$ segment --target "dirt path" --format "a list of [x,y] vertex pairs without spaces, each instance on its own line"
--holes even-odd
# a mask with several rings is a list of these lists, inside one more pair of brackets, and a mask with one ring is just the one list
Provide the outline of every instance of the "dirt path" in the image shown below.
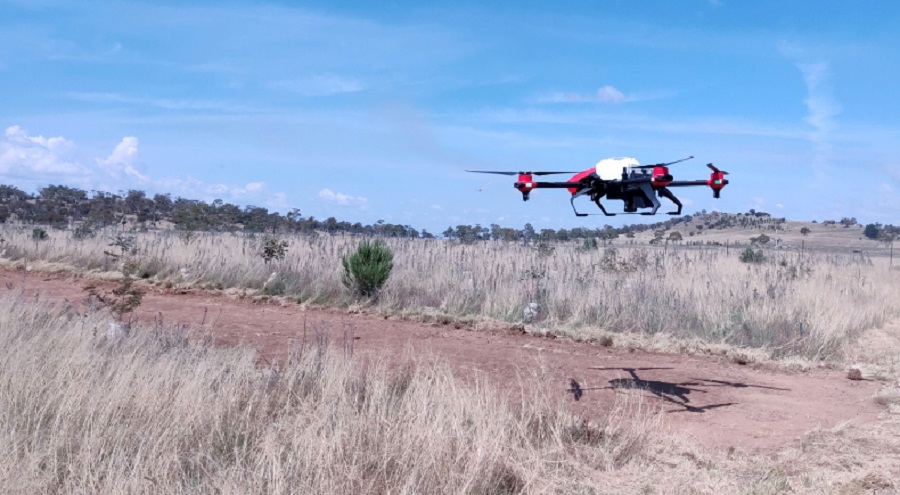
[[[304,310],[298,306],[263,305],[205,293],[180,294],[158,291],[147,293],[137,313],[140,320],[152,322],[160,317],[166,325],[189,325],[212,324],[215,342],[223,344],[245,343],[258,349],[270,361],[285,359],[292,346],[304,340],[304,325],[308,341],[313,341],[316,331],[329,332],[333,343],[352,342],[354,353],[383,352],[400,355],[404,351],[435,356],[446,360],[465,373],[483,373],[499,384],[518,383],[517,376],[530,367],[543,366],[559,389],[560,402],[588,419],[608,412],[619,389],[643,389],[648,401],[661,404],[672,427],[683,431],[707,446],[770,449],[779,447],[817,426],[831,427],[845,420],[874,421],[880,409],[871,398],[880,386],[879,382],[846,380],[844,373],[821,370],[791,373],[735,364],[721,358],[649,353],[508,333],[489,333],[404,321],[395,321],[368,315],[354,315],[328,310]],[[26,293],[57,301],[85,302],[84,280],[58,274],[52,275],[0,269],[0,291],[17,290],[25,283]],[[578,393],[569,392],[573,379],[577,383]]]

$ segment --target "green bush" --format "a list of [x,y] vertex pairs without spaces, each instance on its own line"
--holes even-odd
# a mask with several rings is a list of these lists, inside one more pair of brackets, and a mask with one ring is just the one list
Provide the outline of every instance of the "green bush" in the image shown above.
[[747,247],[740,255],[739,260],[744,263],[761,263],[765,258],[763,254],[762,250],[754,251],[751,247]]
[[288,242],[274,237],[267,237],[264,241],[260,255],[266,264],[267,264],[274,260],[282,260],[285,258],[288,246]]
[[46,231],[42,228],[34,228],[32,231],[32,239],[36,241],[40,241],[48,239],[49,237]]
[[375,297],[389,277],[393,266],[393,252],[380,241],[371,242],[363,240],[352,255],[343,257],[342,262],[343,270],[341,279],[344,285],[363,297]]

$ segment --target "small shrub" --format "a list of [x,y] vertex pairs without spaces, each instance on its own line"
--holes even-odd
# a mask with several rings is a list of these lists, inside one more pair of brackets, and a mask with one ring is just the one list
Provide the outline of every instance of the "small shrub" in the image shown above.
[[40,241],[48,239],[48,235],[46,231],[42,228],[36,227],[38,228],[33,228],[32,233],[32,239],[36,241]]
[[262,250],[260,254],[266,264],[267,264],[274,260],[281,260],[285,258],[288,245],[287,241],[279,239],[276,237],[267,237],[264,241]]
[[598,249],[598,243],[596,238],[586,238],[583,242],[583,246],[582,246],[584,250],[593,250]]
[[548,257],[553,255],[555,251],[555,247],[546,242],[539,242],[534,248],[537,252],[538,256],[544,257]]
[[196,229],[191,228],[187,228],[187,229],[180,231],[178,235],[179,238],[186,246],[191,244],[197,237]]
[[765,258],[763,254],[762,250],[754,251],[751,247],[747,247],[740,255],[739,260],[744,263],[761,263]]
[[85,221],[78,225],[73,231],[73,238],[80,240],[92,238],[96,235],[93,226],[90,222]]
[[390,275],[393,265],[393,254],[389,248],[379,241],[371,242],[363,240],[352,255],[343,257],[342,262],[343,270],[341,278],[343,284],[361,296],[366,297],[375,297]]
[[120,249],[120,254],[116,257],[122,257],[129,253],[133,255],[137,254],[136,243],[136,237],[118,234],[116,236],[108,246],[115,247]]
[[141,304],[144,291],[138,287],[134,286],[134,280],[129,275],[120,280],[117,286],[112,289],[107,289],[100,287],[97,283],[93,283],[86,286],[84,290],[88,292],[89,296],[108,308],[116,317],[120,321],[124,321],[126,315],[134,311]]

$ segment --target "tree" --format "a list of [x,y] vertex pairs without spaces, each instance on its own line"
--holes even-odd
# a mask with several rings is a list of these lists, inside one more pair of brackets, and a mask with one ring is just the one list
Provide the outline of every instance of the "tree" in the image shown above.
[[526,223],[523,229],[522,236],[523,234],[523,239],[525,243],[530,243],[535,237],[536,233],[533,227],[530,223]]
[[864,234],[867,238],[872,239],[877,239],[879,235],[880,230],[876,224],[867,224],[864,230]]
[[771,239],[770,237],[765,234],[760,234],[759,236],[751,238],[750,240],[752,245],[764,245],[768,243]]
[[682,235],[680,232],[676,231],[672,231],[669,236],[667,240],[675,242],[682,241],[683,239]]
[[801,227],[800,233],[804,236],[808,235],[811,231],[809,228],[805,227],[803,227],[802,229]]

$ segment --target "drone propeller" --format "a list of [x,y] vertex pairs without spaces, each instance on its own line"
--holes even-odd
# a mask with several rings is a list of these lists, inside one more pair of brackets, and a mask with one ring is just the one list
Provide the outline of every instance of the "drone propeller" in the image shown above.
[[720,170],[711,163],[708,163],[707,166],[715,173],[720,173],[720,172],[724,175],[728,175],[728,172]]
[[579,172],[554,171],[524,172],[495,171],[494,171],[465,170],[468,172],[477,173],[484,173],[504,175],[514,176],[519,175],[532,175],[537,176],[557,174],[574,174]]
[[668,166],[689,160],[694,158],[694,156],[690,156],[685,158],[671,162],[666,163],[662,163],[650,165],[634,166],[630,168],[636,169],[648,169],[661,166],[664,167]]

